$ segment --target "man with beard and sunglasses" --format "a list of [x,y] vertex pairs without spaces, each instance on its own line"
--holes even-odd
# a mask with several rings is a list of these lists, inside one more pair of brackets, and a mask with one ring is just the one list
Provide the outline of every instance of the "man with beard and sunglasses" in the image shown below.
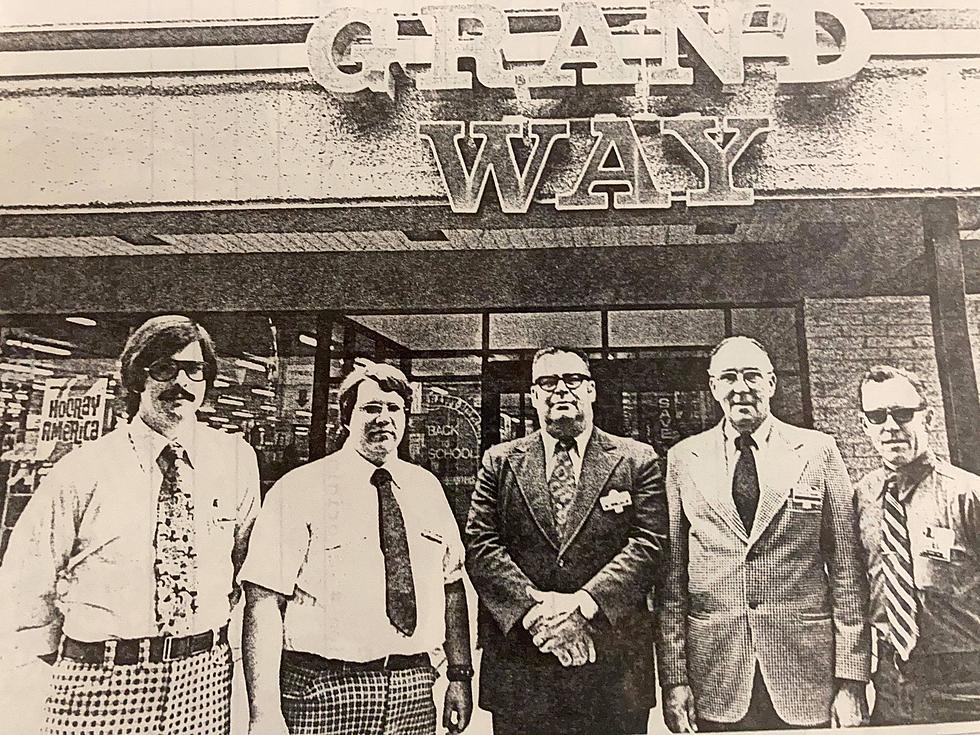
[[532,362],[531,398],[542,428],[527,436],[492,447],[483,457],[465,531],[468,570],[479,597],[478,635],[483,649],[480,680],[480,705],[492,712],[494,735],[608,734],[646,732],[650,707],[655,703],[653,624],[647,602],[665,553],[667,514],[661,465],[652,446],[608,434],[592,424],[596,390],[586,355],[569,347],[550,347],[537,351]]
[[883,464],[858,481],[861,536],[869,562],[872,596],[872,620],[877,633],[878,667],[873,678],[877,698],[871,720],[874,725],[915,724],[980,720],[980,478],[937,458],[930,447],[930,429],[935,419],[922,380],[911,371],[880,364],[869,369],[860,385],[862,425]]
[[259,502],[259,478],[255,452],[241,437],[219,432],[196,421],[196,414],[215,379],[217,364],[213,342],[203,327],[184,316],[170,315],[151,318],[131,334],[121,354],[121,379],[129,421],[56,461],[13,530],[0,575],[0,642],[5,666],[25,656],[54,656],[52,684],[45,705],[41,732],[50,735],[122,735],[126,733],[225,735],[230,732],[232,656],[228,641],[228,618],[240,594],[236,579]]

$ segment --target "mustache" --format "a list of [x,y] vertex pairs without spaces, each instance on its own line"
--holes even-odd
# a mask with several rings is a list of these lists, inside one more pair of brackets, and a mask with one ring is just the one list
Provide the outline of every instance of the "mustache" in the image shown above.
[[194,400],[194,396],[190,393],[179,386],[173,386],[160,393],[160,398],[164,400],[173,400],[182,398],[189,401]]

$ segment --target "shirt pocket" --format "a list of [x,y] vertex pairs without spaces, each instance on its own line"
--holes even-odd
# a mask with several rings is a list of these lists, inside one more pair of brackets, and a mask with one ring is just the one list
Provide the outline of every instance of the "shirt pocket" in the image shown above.
[[[297,595],[297,602],[313,604],[317,602],[344,596],[346,592],[359,586],[359,578],[367,573],[365,566],[370,562],[367,536],[346,535],[340,538],[333,537],[329,538],[314,535],[310,541],[310,545],[297,577],[296,586],[305,595]],[[376,551],[380,557],[380,547]]]

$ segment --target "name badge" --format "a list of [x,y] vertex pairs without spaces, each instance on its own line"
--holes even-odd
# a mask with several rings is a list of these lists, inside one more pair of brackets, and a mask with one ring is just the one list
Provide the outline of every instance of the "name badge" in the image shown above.
[[622,513],[625,507],[632,505],[632,500],[630,494],[626,491],[611,490],[608,494],[600,498],[600,504],[602,509],[607,512],[612,511],[618,514]]
[[790,509],[794,511],[802,511],[806,512],[822,510],[823,502],[822,495],[810,488],[793,487],[790,493]]
[[955,542],[955,532],[950,528],[935,526],[927,526],[924,530],[921,540],[921,555],[935,559],[951,562],[952,558],[952,549]]

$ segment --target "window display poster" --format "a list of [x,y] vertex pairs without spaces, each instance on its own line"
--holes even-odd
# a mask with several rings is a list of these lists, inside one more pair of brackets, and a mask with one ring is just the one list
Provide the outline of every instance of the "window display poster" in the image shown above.
[[108,384],[107,377],[93,378],[86,376],[76,376],[69,378],[50,378],[46,380],[38,428],[35,459],[39,461],[55,461],[79,445],[97,439],[102,435],[105,424]]

